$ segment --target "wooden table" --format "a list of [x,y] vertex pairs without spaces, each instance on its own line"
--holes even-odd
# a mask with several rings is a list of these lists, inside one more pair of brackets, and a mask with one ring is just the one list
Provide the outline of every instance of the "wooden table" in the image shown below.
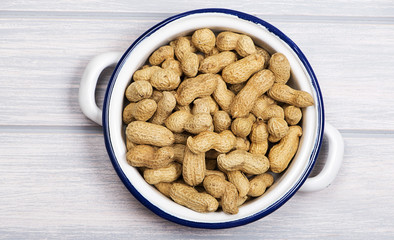
[[[189,2],[176,0],[162,1],[97,1],[66,0],[52,1],[3,0],[0,5],[0,230],[0,239],[206,239],[389,239],[394,239],[394,79],[394,2],[389,0],[365,1],[269,1],[234,0]],[[316,73],[324,96],[326,120],[339,129],[345,140],[344,163],[335,182],[323,191],[312,193],[298,193],[280,209],[265,218],[244,226],[222,230],[193,229],[175,224],[158,217],[137,201],[122,184],[112,166],[105,149],[101,128],[83,116],[79,108],[77,96],[80,78],[88,61],[98,54],[112,50],[123,51],[149,27],[170,16],[188,10],[208,7],[224,7],[251,13],[273,24],[295,41],[308,58]],[[96,99],[101,103],[111,69],[102,73]],[[328,152],[325,141],[314,175],[319,171]]]

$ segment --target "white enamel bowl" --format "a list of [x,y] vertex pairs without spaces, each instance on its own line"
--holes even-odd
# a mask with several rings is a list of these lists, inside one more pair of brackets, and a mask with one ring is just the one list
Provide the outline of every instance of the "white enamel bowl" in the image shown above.
[[[300,189],[304,191],[315,191],[323,189],[329,185],[335,177],[341,164],[343,155],[343,140],[338,131],[324,121],[324,111],[322,97],[318,83],[313,71],[306,58],[298,47],[286,35],[270,24],[256,17],[241,12],[225,9],[201,9],[180,14],[169,18],[151,28],[137,39],[125,53],[116,53],[112,52],[99,55],[90,62],[87,67],[81,81],[79,96],[81,109],[88,118],[103,126],[105,142],[109,156],[118,175],[127,188],[139,201],[156,214],[171,221],[188,226],[206,228],[226,228],[242,225],[262,218],[280,207]],[[122,112],[124,104],[124,93],[126,88],[130,83],[132,74],[143,65],[154,50],[179,36],[188,35],[197,29],[206,27],[216,31],[228,30],[243,33],[252,37],[256,44],[265,48],[271,53],[278,52],[284,53],[290,62],[292,78],[290,84],[294,87],[308,92],[314,97],[315,105],[304,109],[302,122],[303,132],[297,154],[285,172],[279,176],[275,182],[264,195],[249,202],[240,207],[238,214],[232,215],[221,212],[205,213],[198,213],[177,204],[163,195],[150,185],[146,183],[136,168],[129,166],[126,160],[126,151],[124,129],[122,122]],[[117,64],[108,85],[102,110],[97,107],[94,94],[98,78],[103,69],[113,64]],[[328,156],[324,167],[318,175],[312,178],[308,178],[317,158],[322,143],[323,133],[328,140]]]

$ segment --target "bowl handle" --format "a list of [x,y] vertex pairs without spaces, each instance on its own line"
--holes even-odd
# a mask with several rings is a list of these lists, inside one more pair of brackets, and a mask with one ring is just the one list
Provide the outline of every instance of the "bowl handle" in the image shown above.
[[307,179],[303,185],[300,189],[300,191],[305,192],[310,192],[319,191],[324,189],[330,185],[335,178],[339,170],[343,160],[344,150],[344,141],[341,135],[338,130],[331,125],[332,124],[325,123],[324,135],[328,140],[328,152],[327,159],[325,165],[319,174],[313,177]]
[[102,110],[98,106],[95,99],[95,93],[97,82],[102,71],[106,68],[117,63],[121,57],[123,53],[117,52],[108,52],[99,55],[95,57],[90,61],[86,67],[81,80],[79,90],[79,104],[82,111],[85,115],[87,117],[101,126],[102,124]]

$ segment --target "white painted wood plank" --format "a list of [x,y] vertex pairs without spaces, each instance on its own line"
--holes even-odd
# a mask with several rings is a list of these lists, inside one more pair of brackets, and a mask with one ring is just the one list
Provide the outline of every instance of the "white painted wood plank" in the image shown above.
[[[57,125],[66,126],[95,125],[84,117],[80,112],[77,99],[78,88],[81,75],[88,61],[97,54],[113,50],[124,51],[141,33],[160,20],[154,17],[148,19],[103,19],[14,19],[4,18],[0,20],[1,45],[0,52],[0,125]],[[321,22],[316,23],[281,20],[270,21],[293,39],[305,53],[317,74],[324,96],[327,121],[342,129],[373,129],[377,130],[394,129],[394,105],[385,103],[391,102],[393,89],[392,78],[394,71],[392,57],[394,53],[394,24],[381,24],[349,23],[344,24]],[[99,101],[101,101],[105,87],[104,79],[99,88]],[[104,77],[108,78],[109,73]]]
[[[314,193],[298,193],[288,202],[277,211],[265,218],[250,224],[236,228],[211,231],[188,228],[171,223],[153,214],[132,197],[117,176],[106,154],[101,134],[94,131],[86,132],[41,133],[37,130],[17,133],[0,133],[0,151],[1,155],[0,168],[0,236],[6,239],[41,239],[45,238],[56,239],[178,239],[201,239],[212,238],[219,239],[258,238],[277,239],[392,239],[394,235],[394,227],[393,223],[394,207],[392,203],[394,193],[390,188],[390,183],[394,181],[392,156],[393,136],[381,136],[354,134],[345,135],[346,145],[344,163],[336,180],[328,189]],[[323,148],[319,161],[323,161],[328,149]]]
[[0,10],[17,11],[42,11],[59,12],[64,11],[87,12],[106,12],[149,13],[160,13],[165,12],[178,13],[190,10],[204,8],[229,8],[254,14],[277,15],[293,15],[330,16],[387,17],[393,17],[394,11],[394,6],[393,2],[389,0],[367,1],[342,1],[338,0],[332,1],[311,1],[299,0],[291,1],[287,0],[283,1],[254,1],[250,0],[240,1],[235,0],[221,1],[211,1],[207,0],[195,1],[178,0],[156,1],[140,1],[134,0],[108,1],[98,0],[83,2],[75,0],[64,0],[58,1],[42,0],[38,1],[24,0],[3,0],[1,5]]
[[[78,89],[81,76],[88,61],[98,54],[109,51],[125,51],[132,42],[150,26],[155,22],[146,21],[142,23],[138,20],[121,22],[117,20],[58,20],[53,21],[43,20],[20,19],[14,23],[12,19],[3,19],[0,25],[0,32],[2,33],[0,65],[1,83],[0,93],[1,99],[0,110],[2,125],[96,125],[84,118],[79,108],[78,101]],[[118,32],[116,37],[110,34],[104,37],[98,35]]]

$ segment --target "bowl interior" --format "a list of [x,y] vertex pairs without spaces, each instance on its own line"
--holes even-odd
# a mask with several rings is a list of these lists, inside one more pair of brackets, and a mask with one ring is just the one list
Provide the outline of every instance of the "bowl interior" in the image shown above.
[[252,37],[256,45],[263,47],[271,53],[278,52],[285,54],[289,61],[292,69],[290,85],[299,89],[309,92],[316,99],[318,94],[313,86],[311,79],[302,63],[295,52],[283,41],[263,26],[237,17],[229,14],[209,12],[187,15],[167,23],[144,36],[131,48],[126,52],[113,77],[113,88],[108,93],[108,132],[115,161],[123,175],[126,179],[121,179],[126,183],[130,184],[138,195],[139,200],[146,205],[155,207],[155,211],[179,219],[192,222],[213,224],[231,222],[243,219],[253,218],[257,214],[263,215],[273,210],[268,211],[274,204],[279,204],[287,198],[291,189],[295,188],[297,184],[300,184],[299,179],[303,177],[314,160],[311,156],[319,134],[319,124],[318,117],[320,106],[318,100],[314,106],[304,109],[302,122],[303,134],[297,154],[286,171],[282,174],[277,176],[275,182],[264,195],[249,202],[240,207],[238,214],[230,215],[222,212],[204,213],[198,213],[177,204],[163,195],[145,181],[138,171],[127,163],[124,130],[122,122],[122,114],[124,103],[124,92],[131,80],[132,73],[143,65],[154,50],[179,36],[190,35],[194,30],[207,27],[215,31],[221,31],[228,30],[246,34]]

